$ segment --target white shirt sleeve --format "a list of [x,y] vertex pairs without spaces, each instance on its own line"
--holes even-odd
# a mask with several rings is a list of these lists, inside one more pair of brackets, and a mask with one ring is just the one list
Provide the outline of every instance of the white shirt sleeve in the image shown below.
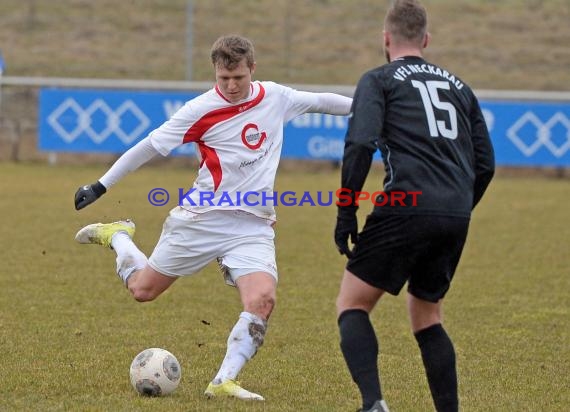
[[[177,111],[165,122],[161,126],[154,130],[149,134],[150,140],[155,149],[163,156],[167,156],[174,149],[184,144],[183,140],[186,133],[193,124],[198,121],[201,116],[208,111],[203,107],[208,107],[208,97],[212,93],[206,93],[189,101]],[[199,112],[195,109],[200,106],[203,110]]]
[[306,102],[310,102],[311,106],[307,112],[313,112],[324,113],[334,115],[348,115],[350,112],[352,102],[352,98],[333,93],[314,93],[302,91],[296,91],[297,98],[305,101]]
[[294,90],[286,87],[287,91],[286,95],[289,99],[290,105],[285,116],[287,121],[304,113],[321,113],[335,115],[349,115],[352,103],[352,98],[333,93],[318,93]]
[[106,189],[108,189],[129,173],[137,169],[154,157],[159,154],[152,144],[150,138],[146,137],[122,155],[104,175],[98,180],[104,185]]

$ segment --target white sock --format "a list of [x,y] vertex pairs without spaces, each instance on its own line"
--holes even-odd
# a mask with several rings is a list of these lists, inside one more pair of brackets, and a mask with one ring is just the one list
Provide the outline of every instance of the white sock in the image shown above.
[[117,254],[117,273],[126,286],[129,277],[132,273],[145,267],[148,259],[136,246],[129,235],[125,232],[117,232],[112,236],[111,245]]
[[219,384],[229,379],[235,380],[237,376],[248,360],[250,360],[256,353],[258,348],[262,346],[267,326],[267,321],[249,312],[242,312],[239,317],[228,338],[226,355],[218,372],[213,381],[214,384]]

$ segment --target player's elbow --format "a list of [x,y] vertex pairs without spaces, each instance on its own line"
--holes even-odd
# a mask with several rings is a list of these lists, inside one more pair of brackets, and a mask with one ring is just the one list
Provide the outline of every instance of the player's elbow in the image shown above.
[[482,182],[490,182],[495,173],[495,162],[492,157],[483,161],[477,162],[475,172],[476,170],[476,180]]
[[491,181],[495,173],[495,166],[494,162],[492,162],[484,166],[480,172],[480,180],[487,182],[487,184]]

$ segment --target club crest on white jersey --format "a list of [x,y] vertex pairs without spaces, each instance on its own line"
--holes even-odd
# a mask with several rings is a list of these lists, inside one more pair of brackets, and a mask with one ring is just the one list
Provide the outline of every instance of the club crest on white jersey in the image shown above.
[[260,132],[258,126],[252,123],[248,123],[242,130],[241,134],[241,138],[244,145],[248,148],[252,150],[257,150],[260,148],[267,137],[266,133],[264,131]]

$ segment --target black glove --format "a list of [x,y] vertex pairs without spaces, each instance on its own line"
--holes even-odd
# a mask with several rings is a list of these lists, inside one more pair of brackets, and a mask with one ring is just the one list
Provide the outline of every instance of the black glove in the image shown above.
[[352,251],[349,247],[348,242],[349,236],[353,245],[357,244],[358,224],[356,214],[350,214],[348,215],[338,214],[334,235],[335,243],[340,254],[343,254],[350,258],[354,257]]
[[106,192],[105,186],[98,181],[90,185],[86,185],[81,187],[76,191],[75,196],[75,209],[79,210],[94,202],[95,201]]

